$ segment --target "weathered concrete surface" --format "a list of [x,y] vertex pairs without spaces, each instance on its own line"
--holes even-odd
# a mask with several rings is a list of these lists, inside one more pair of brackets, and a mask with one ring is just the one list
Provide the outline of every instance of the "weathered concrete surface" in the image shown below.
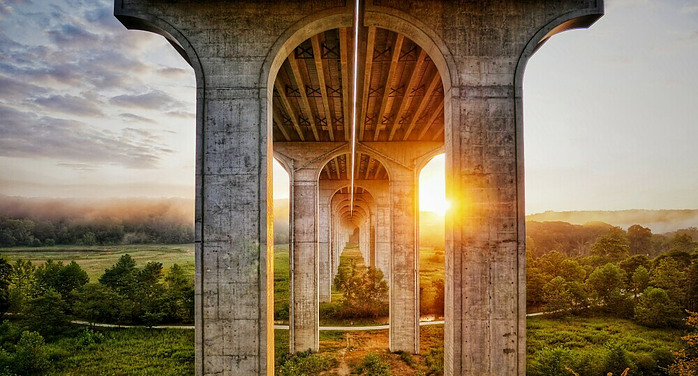
[[392,248],[390,256],[390,313],[389,317],[390,329],[389,347],[391,351],[402,351],[415,354],[419,353],[419,282],[418,273],[419,269],[417,212],[418,204],[416,171],[401,169],[392,169],[390,182],[391,238]]
[[[527,60],[544,39],[567,28],[587,26],[603,13],[602,0],[459,1],[367,0],[364,25],[392,29],[421,45],[439,69],[443,80],[447,166],[447,193],[452,203],[446,231],[446,291],[445,370],[446,375],[525,375],[525,256],[521,80]],[[240,375],[271,374],[273,369],[272,292],[272,265],[269,172],[271,164],[270,117],[269,103],[276,70],[294,46],[323,30],[350,25],[352,4],[335,0],[288,1],[115,0],[115,13],[126,26],[156,32],[166,36],[193,66],[197,77],[196,268],[196,375]],[[332,222],[345,230],[337,231],[336,245],[348,239],[348,225]]]
[[291,352],[310,350],[319,351],[319,278],[318,221],[318,183],[317,179],[318,169],[306,168],[294,172],[291,178],[293,187],[293,214],[293,248],[291,252],[291,287],[292,291],[290,304],[291,338],[290,342]]

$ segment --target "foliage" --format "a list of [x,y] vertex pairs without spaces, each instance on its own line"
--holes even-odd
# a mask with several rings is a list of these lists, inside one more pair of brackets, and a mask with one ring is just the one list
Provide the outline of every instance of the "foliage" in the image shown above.
[[4,371],[4,374],[30,375],[45,375],[51,367],[49,356],[44,339],[38,332],[24,331],[12,352],[8,351],[4,349],[0,350],[0,371]]
[[330,356],[314,354],[310,350],[293,354],[286,354],[282,357],[277,359],[276,370],[276,374],[280,376],[297,376],[316,375],[328,370],[338,365],[338,360]]
[[586,282],[592,294],[598,302],[612,309],[615,306],[623,301],[623,297],[622,290],[624,286],[625,278],[625,272],[616,265],[612,263],[608,263],[602,267],[596,268],[589,276]]
[[152,215],[142,218],[119,219],[113,218],[102,218],[98,220],[71,220],[64,218],[56,220],[50,220],[23,217],[15,218],[0,217],[0,247],[6,247],[25,246],[29,247],[50,246],[58,244],[66,245],[71,244],[77,245],[116,244],[137,244],[151,243],[174,244],[189,243],[194,240],[193,223],[183,223],[178,219],[168,217],[168,212],[158,216]]
[[698,312],[689,312],[689,315],[686,319],[686,323],[693,331],[682,338],[686,343],[687,346],[676,353],[676,362],[669,367],[670,374],[676,376],[693,376],[698,374]]
[[569,307],[571,296],[569,289],[567,287],[567,282],[562,276],[557,276],[547,283],[543,288],[544,298],[546,302],[546,306],[549,311],[558,312]]
[[632,283],[631,285],[633,293],[637,296],[641,292],[645,290],[649,286],[650,276],[649,271],[643,266],[638,266],[632,275]]
[[389,363],[381,359],[381,357],[374,353],[370,353],[365,356],[362,362],[354,371],[356,374],[366,376],[391,376],[390,367]]
[[635,308],[635,318],[638,323],[650,327],[671,327],[679,326],[683,315],[681,309],[670,299],[668,295],[663,289],[651,287],[646,287]]
[[13,268],[4,258],[0,257],[0,315],[4,314],[10,306],[10,286]]
[[67,305],[60,294],[54,290],[50,289],[43,292],[39,295],[29,300],[20,318],[20,322],[25,328],[37,331],[44,336],[56,336],[65,331],[69,324],[69,319],[66,313]]
[[673,258],[667,257],[660,260],[652,270],[651,273],[650,285],[663,289],[676,304],[683,304],[686,296],[685,292],[686,274],[679,267],[679,263]]
[[570,376],[575,374],[569,370],[573,360],[570,350],[565,348],[559,347],[550,348],[546,347],[537,353],[527,370],[527,374],[534,376]]
[[341,291],[343,296],[341,314],[346,317],[374,317],[383,316],[388,313],[388,288],[387,283],[383,278],[383,273],[378,268],[358,266],[353,260],[350,267],[340,268],[338,273],[335,278],[334,282],[337,289]]
[[425,356],[425,363],[428,369],[427,375],[432,376],[443,376],[444,372],[444,356],[443,345],[435,349],[431,349]]
[[607,234],[597,239],[591,247],[591,254],[599,256],[611,262],[619,262],[628,256],[630,247],[628,238],[624,231],[618,227],[614,227],[609,230]]
[[[679,338],[681,331],[676,329],[652,329],[641,326],[629,320],[605,317],[583,318],[568,316],[563,320],[536,317],[527,319],[527,359],[529,375],[546,375],[551,369],[561,372],[566,371],[565,364],[574,372],[580,375],[605,375],[610,372],[619,376],[624,370],[623,366],[630,368],[629,375],[665,375],[660,368],[672,362],[671,351],[677,350],[680,346]],[[545,348],[558,350],[543,354]],[[561,374],[573,376],[572,372]],[[540,367],[546,367],[542,372]]]
[[636,224],[629,227],[627,231],[627,235],[629,242],[629,251],[631,255],[650,254],[652,243],[651,245],[652,234],[651,229]]

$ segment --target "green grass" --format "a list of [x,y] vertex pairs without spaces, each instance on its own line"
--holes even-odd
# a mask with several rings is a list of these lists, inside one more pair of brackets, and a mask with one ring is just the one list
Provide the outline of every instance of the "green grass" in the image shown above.
[[656,349],[663,347],[675,352],[684,345],[681,337],[685,332],[678,329],[656,329],[644,327],[629,320],[606,317],[597,317],[587,318],[571,316],[559,319],[533,317],[527,319],[527,354],[531,356],[546,347],[553,347],[558,346],[573,349],[587,349],[596,347],[600,348],[612,341],[621,341],[625,346],[626,350],[632,353],[649,353]]
[[0,256],[5,257],[8,261],[13,262],[18,259],[30,260],[34,265],[40,265],[49,259],[66,263],[74,260],[87,272],[92,282],[96,282],[106,269],[110,267],[124,254],[130,254],[141,267],[151,260],[163,263],[164,268],[168,268],[173,264],[177,263],[193,276],[194,272],[194,244],[182,244],[180,245],[129,245],[107,246],[62,246],[31,248],[18,247],[14,248],[0,248]]
[[129,375],[158,376],[188,376],[194,374],[194,331],[188,330],[108,329],[101,329],[106,338],[104,342],[83,347],[76,345],[72,338],[65,338],[49,345],[54,359],[54,371],[50,374],[60,376],[125,376]]

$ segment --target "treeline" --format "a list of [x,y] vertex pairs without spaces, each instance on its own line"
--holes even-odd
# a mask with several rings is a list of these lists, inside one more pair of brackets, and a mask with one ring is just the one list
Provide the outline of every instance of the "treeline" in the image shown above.
[[61,245],[88,245],[139,244],[174,244],[191,243],[194,239],[193,224],[183,224],[175,222],[167,218],[157,217],[131,220],[107,219],[90,222],[76,222],[66,219],[61,219],[57,221],[0,217],[0,247],[30,246],[35,247]]
[[698,245],[689,233],[677,232],[673,237],[662,240],[660,249],[669,249],[655,257],[657,251],[655,240],[648,228],[632,225],[627,232],[617,227],[612,227],[594,241],[584,255],[571,256],[567,253],[555,250],[539,255],[531,247],[527,252],[527,303],[529,310],[540,310],[564,313],[576,313],[587,310],[598,311],[625,318],[631,318],[643,325],[654,327],[681,327],[686,310],[698,311]]
[[[578,226],[558,223],[553,225],[533,242],[529,242],[527,253],[527,311],[543,311],[557,316],[578,315],[599,315],[629,319],[643,326],[655,328],[686,328],[687,313],[698,311],[698,244],[691,235],[695,229],[677,232],[670,236],[655,236],[649,229],[635,225],[625,231],[617,227],[610,227],[600,236],[593,239],[600,226]],[[695,375],[698,370],[698,345],[689,341],[689,348],[676,354],[662,348],[654,349],[645,354],[632,354],[626,350],[624,342],[610,342],[601,350],[577,349],[573,346],[544,348],[530,360],[527,373],[534,376],[572,374],[569,369],[581,375],[604,374],[610,371],[620,374],[627,369],[629,374],[656,375]],[[694,313],[688,324],[695,327],[697,321]],[[541,253],[540,243],[547,252]],[[549,251],[547,247],[560,247]],[[533,226],[533,237],[537,229]],[[564,228],[573,229],[565,233]]]
[[33,247],[59,245],[87,245],[144,244],[153,243],[176,244],[192,242],[194,237],[193,222],[193,201],[184,199],[132,199],[88,201],[65,199],[34,199],[0,196],[0,247],[27,246]]
[[[589,256],[593,245],[597,239],[607,233],[610,229],[617,228],[609,224],[601,222],[592,222],[582,225],[577,225],[564,222],[543,222],[530,221],[526,222],[527,248],[537,257],[552,251],[558,251],[570,257],[580,257]],[[692,227],[662,234],[654,234],[650,228],[636,224],[631,226],[624,232],[628,242],[628,251],[630,255],[644,254],[650,257],[655,257],[676,247],[675,243],[691,239],[698,239],[698,228]],[[676,236],[686,236],[689,238],[682,238],[676,241]]]
[[90,283],[87,273],[74,261],[67,265],[50,260],[38,267],[28,261],[18,260],[12,265],[0,257],[0,313],[10,313],[23,328],[38,332],[43,336],[58,335],[64,331],[72,319],[118,324],[155,325],[165,323],[180,324],[193,322],[194,294],[193,279],[177,263],[165,271],[160,262],[150,262],[139,268],[129,254],[125,254],[113,266],[105,270],[98,283]]

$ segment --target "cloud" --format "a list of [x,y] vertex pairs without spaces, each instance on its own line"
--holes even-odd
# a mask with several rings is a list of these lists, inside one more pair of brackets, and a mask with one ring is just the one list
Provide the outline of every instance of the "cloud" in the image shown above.
[[681,13],[684,14],[691,14],[698,13],[698,5],[684,5],[681,9]]
[[158,74],[164,77],[171,78],[183,78],[193,76],[193,71],[180,68],[168,67],[166,68],[162,68],[157,71]]
[[14,99],[22,99],[32,95],[41,95],[47,92],[45,88],[25,82],[12,79],[3,75],[0,75],[0,97],[7,99],[13,98]]
[[174,151],[161,145],[158,137],[146,131],[129,129],[116,132],[98,130],[80,122],[38,115],[21,111],[5,106],[0,106],[0,156],[32,158],[51,158],[90,163],[99,162],[119,165],[135,169],[146,169],[155,168],[162,155],[171,153]]
[[51,111],[64,113],[72,115],[90,117],[102,117],[105,115],[98,106],[98,102],[94,98],[88,99],[81,97],[70,95],[53,95],[46,97],[41,97],[34,100],[35,103]]
[[180,118],[190,120],[194,120],[195,114],[190,112],[184,111],[170,111],[165,113],[165,115],[172,117]]
[[89,32],[83,28],[79,27],[74,24],[62,24],[58,28],[46,31],[49,38],[52,41],[60,48],[78,48],[93,47],[100,40],[100,36]]
[[7,15],[8,16],[14,13],[14,7],[17,5],[27,4],[31,4],[31,1],[27,0],[0,0],[0,21]]
[[166,93],[158,90],[154,90],[144,94],[130,95],[126,94],[113,97],[109,101],[111,104],[127,108],[134,108],[160,110],[170,108],[174,106],[181,105],[181,102],[172,97]]
[[73,170],[80,171],[93,171],[98,169],[98,166],[92,164],[82,163],[57,163],[56,166],[61,167],[65,167]]
[[118,116],[128,122],[150,123],[156,123],[154,120],[137,115],[130,113],[122,113]]

